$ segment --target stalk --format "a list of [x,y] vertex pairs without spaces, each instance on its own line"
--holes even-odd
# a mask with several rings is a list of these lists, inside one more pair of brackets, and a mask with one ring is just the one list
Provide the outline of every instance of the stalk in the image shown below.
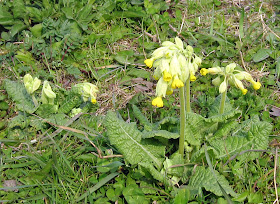
[[220,105],[219,114],[223,114],[224,112],[226,98],[227,90],[224,90],[226,91],[222,93]]
[[184,88],[185,87],[181,87],[179,90],[180,104],[180,130],[179,147],[179,152],[182,156],[183,158],[184,156],[184,143],[185,127],[185,119],[186,121],[185,109],[186,105],[185,105]]
[[186,85],[186,112],[191,112],[190,99],[190,78],[188,78],[185,85]]
[[33,93],[31,96],[34,104],[36,108],[37,106],[38,108],[38,104],[39,105],[37,100],[34,95]]

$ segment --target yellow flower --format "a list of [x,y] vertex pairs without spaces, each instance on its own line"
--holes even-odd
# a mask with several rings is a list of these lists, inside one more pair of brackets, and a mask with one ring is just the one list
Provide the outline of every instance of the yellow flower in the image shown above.
[[175,76],[171,85],[171,86],[173,89],[178,88],[180,88],[184,86],[184,83],[177,77],[179,76]]
[[164,72],[163,70],[163,77],[164,81],[169,82],[172,78],[171,74],[169,73],[165,70]]
[[158,107],[163,107],[163,101],[161,97],[158,97],[154,99],[153,98],[152,105]]
[[152,68],[154,60],[153,58],[149,59],[147,59],[143,62],[150,68]]
[[173,92],[173,90],[171,89],[166,91],[166,95],[171,95]]
[[200,71],[201,75],[205,76],[209,71],[205,68],[202,68]]
[[92,104],[94,104],[98,101],[96,99],[92,98],[91,100]]
[[241,90],[243,95],[247,95],[245,94],[249,91],[247,89],[243,89]]
[[192,73],[190,76],[190,81],[192,81],[192,82],[196,80],[196,78]]
[[253,88],[256,90],[260,89],[261,87],[261,83],[259,82],[254,82],[253,84]]

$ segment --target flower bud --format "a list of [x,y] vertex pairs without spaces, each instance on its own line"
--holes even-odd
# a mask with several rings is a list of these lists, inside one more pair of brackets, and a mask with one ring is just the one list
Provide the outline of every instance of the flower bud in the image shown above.
[[256,90],[260,89],[261,87],[261,83],[259,82],[254,82],[253,84],[253,88]]
[[176,37],[175,40],[176,45],[179,49],[183,50],[184,46],[182,40],[180,38]]
[[194,60],[194,63],[198,65],[199,66],[200,66],[202,62],[201,58],[196,56]]
[[220,85],[219,90],[220,93],[224,93],[227,89],[227,84],[225,79]]
[[163,77],[161,77],[158,82],[156,88],[156,95],[161,97],[165,97],[168,85],[169,84],[165,81],[164,81]]
[[164,41],[162,44],[163,48],[164,47],[174,46],[175,44],[170,41]]
[[56,94],[52,91],[51,87],[48,81],[44,81],[43,86],[41,97],[41,100],[43,104],[54,104],[54,98],[56,98]]
[[215,86],[219,86],[221,83],[222,82],[220,77],[219,76],[217,77],[216,78],[212,80],[212,84]]
[[161,58],[165,55],[165,51],[166,52],[168,48],[164,47],[161,47],[157,49],[152,53],[152,58],[156,60],[157,59]]
[[170,68],[169,72],[170,72],[172,76],[179,75],[181,74],[181,67],[179,63],[178,59],[176,55],[174,55],[171,60],[170,64]]
[[232,63],[226,66],[226,72],[228,73],[232,73],[234,70],[236,66],[236,64],[234,63]]

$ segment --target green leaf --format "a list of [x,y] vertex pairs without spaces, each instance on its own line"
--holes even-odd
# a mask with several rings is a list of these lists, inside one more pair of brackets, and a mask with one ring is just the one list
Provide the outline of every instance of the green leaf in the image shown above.
[[277,78],[279,78],[280,74],[280,56],[277,60],[276,65],[276,70]]
[[14,19],[12,14],[8,11],[7,7],[4,7],[4,5],[0,5],[0,25],[6,26],[8,25],[12,25],[14,23]]
[[133,165],[137,164],[141,162],[153,162],[159,169],[163,163],[161,161],[164,156],[165,147],[152,140],[147,139],[145,140],[142,139],[142,133],[137,129],[135,124],[129,123],[131,124],[125,122],[117,117],[116,113],[109,111],[106,116],[106,120],[105,125],[107,129],[107,134],[112,145],[116,146],[119,151],[123,154],[125,158],[129,163]]
[[[214,102],[213,103],[210,108],[209,115],[209,116],[213,116],[218,114],[219,112],[221,98],[222,94],[220,94],[220,95],[216,97]],[[225,108],[224,113],[234,110],[233,109],[232,105],[231,105],[229,100],[227,96],[226,100],[224,110]]]
[[133,104],[132,107],[134,115],[139,121],[143,126],[144,124],[144,129],[148,131],[151,131],[153,129],[153,125],[149,122],[147,118],[145,117],[137,106]]
[[181,136],[177,133],[173,133],[165,130],[157,130],[153,131],[143,131],[143,135],[142,137],[143,139],[147,138],[160,137],[168,139],[176,139],[180,137]]
[[8,94],[16,104],[16,106],[19,110],[24,111],[28,113],[32,113],[36,111],[37,108],[35,106],[30,95],[27,92],[23,84],[19,82],[15,82],[8,79],[5,79],[4,82],[4,86]]
[[[212,192],[218,196],[222,196],[223,194],[217,182],[215,177],[209,168],[206,168],[202,166],[199,166],[195,168],[195,172],[192,176],[189,182],[189,186],[191,187],[198,188],[204,188],[208,191]],[[233,197],[237,196],[237,195],[230,186],[228,182],[225,178],[225,177],[221,175],[215,170],[214,171],[215,173],[218,181],[228,195],[229,194],[233,196]]]
[[213,133],[213,128],[216,129],[218,123],[222,123],[226,121],[227,120],[240,116],[241,112],[236,110],[234,111],[227,112],[221,115],[217,115],[207,118],[205,118],[197,114],[193,113],[188,113],[187,112],[186,117],[185,140],[192,145],[194,145],[198,146],[201,144],[201,140],[204,138],[207,133]]
[[[37,37],[41,37],[42,33],[42,24],[38,24],[34,25],[34,26],[30,28],[31,33],[32,31],[33,36]],[[53,44],[52,47],[53,49]]]
[[29,124],[30,120],[29,122],[29,118],[22,114],[20,114],[18,115],[14,117],[13,117],[11,121],[9,121],[8,126],[9,128],[20,127],[22,129],[26,128]]
[[170,182],[168,179],[168,177],[162,174],[156,169],[155,168],[152,164],[148,163],[141,163],[143,162],[139,163],[139,165],[145,169],[151,174],[153,178],[164,183],[164,184],[172,186],[171,180]]
[[146,200],[145,195],[141,189],[136,185],[128,185],[128,186],[124,188],[123,193],[124,196],[127,202],[127,203],[134,204],[148,204],[148,200]]
[[13,14],[14,18],[23,18],[25,14],[26,10],[25,9],[26,7],[23,0],[14,0],[13,3]]
[[24,22],[18,21],[11,27],[10,32],[11,36],[13,37],[21,31],[25,29],[26,28],[28,27],[23,23]]
[[141,78],[145,78],[147,80],[151,79],[150,78],[150,74],[149,72],[142,69],[133,68],[131,69],[127,72],[127,75]]
[[190,191],[188,189],[184,189],[184,188],[182,189],[178,189],[178,191],[173,201],[173,204],[187,204],[189,200],[190,196]]
[[72,90],[69,95],[66,97],[64,101],[59,108],[58,113],[63,113],[67,114],[68,113],[74,108],[78,107],[82,104],[83,100],[82,102],[82,97],[78,94],[73,92]]
[[254,62],[258,62],[262,61],[267,58],[268,58],[272,51],[269,49],[259,49],[255,55],[254,53],[253,60]]

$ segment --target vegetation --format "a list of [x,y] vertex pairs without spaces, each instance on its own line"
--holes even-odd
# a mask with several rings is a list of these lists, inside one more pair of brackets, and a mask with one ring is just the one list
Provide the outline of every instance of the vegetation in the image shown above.
[[278,163],[280,123],[279,79],[280,73],[280,4],[276,1],[234,1],[202,0],[196,1],[124,0],[80,0],[42,0],[36,1],[24,0],[0,1],[0,28],[1,32],[0,49],[1,70],[0,83],[0,132],[1,158],[0,203],[175,203],[278,203],[279,177]]

